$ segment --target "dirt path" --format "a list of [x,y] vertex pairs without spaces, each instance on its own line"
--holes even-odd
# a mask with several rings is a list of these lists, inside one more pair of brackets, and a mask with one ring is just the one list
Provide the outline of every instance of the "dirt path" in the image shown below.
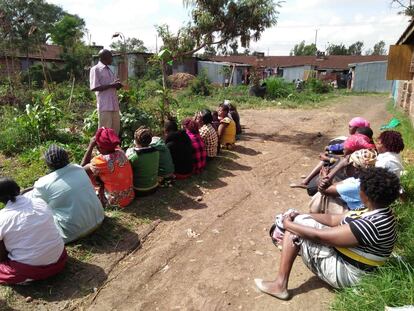
[[[226,153],[219,163],[221,170],[204,173],[198,185],[182,188],[182,207],[173,211],[174,216],[158,225],[141,248],[119,264],[108,277],[110,281],[96,294],[85,302],[86,309],[93,310],[292,310],[326,310],[333,297],[333,292],[306,269],[300,260],[296,261],[289,285],[293,298],[285,303],[260,293],[255,289],[253,281],[255,277],[272,278],[276,273],[280,255],[269,239],[268,230],[276,213],[291,207],[305,211],[309,198],[303,190],[290,191],[288,185],[310,169],[318,161],[316,156],[331,136],[347,134],[347,121],[353,116],[360,115],[369,119],[375,132],[389,117],[385,109],[386,98],[377,96],[342,97],[341,104],[318,110],[280,110],[242,111],[241,116],[246,133],[234,151]],[[186,229],[190,229],[198,235],[190,238],[187,234]],[[203,195],[203,202],[195,202],[194,197]],[[322,137],[317,132],[324,133]]]

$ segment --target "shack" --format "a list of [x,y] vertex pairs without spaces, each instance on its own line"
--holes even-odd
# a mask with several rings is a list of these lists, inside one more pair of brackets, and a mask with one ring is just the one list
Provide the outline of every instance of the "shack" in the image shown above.
[[231,84],[233,85],[237,85],[241,84],[247,80],[247,76],[251,66],[247,64],[243,64],[227,62],[205,61],[198,61],[197,65],[198,69],[198,74],[204,71],[207,75],[208,79],[213,83],[221,85],[227,85]]
[[375,62],[370,62],[351,64],[348,66],[354,69],[353,89],[352,90],[356,92],[391,92],[392,82],[386,80],[386,76],[388,63],[387,61],[379,61]]

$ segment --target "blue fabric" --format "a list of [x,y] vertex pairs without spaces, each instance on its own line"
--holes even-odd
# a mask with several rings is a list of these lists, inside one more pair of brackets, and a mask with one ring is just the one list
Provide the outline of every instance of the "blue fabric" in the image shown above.
[[97,196],[90,180],[84,169],[78,165],[70,164],[66,166],[40,178],[34,185],[32,196],[35,198],[40,198],[44,200],[52,210],[55,223],[65,243],[68,243],[86,235],[98,227],[102,222],[104,218],[104,211],[101,203]]
[[343,151],[344,147],[344,145],[342,142],[341,144],[337,144],[331,145],[328,146],[328,151],[334,152]]
[[362,202],[359,194],[360,190],[360,180],[353,177],[346,179],[340,183],[337,184],[336,189],[342,200],[345,201],[349,209],[352,210],[359,209],[363,207],[363,203]]

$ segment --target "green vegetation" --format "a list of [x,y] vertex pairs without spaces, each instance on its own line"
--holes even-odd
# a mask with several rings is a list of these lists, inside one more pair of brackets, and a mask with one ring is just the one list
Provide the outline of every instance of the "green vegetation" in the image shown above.
[[413,207],[414,199],[414,164],[412,155],[414,151],[414,130],[408,117],[402,113],[390,108],[391,112],[401,121],[401,126],[397,128],[403,135],[406,148],[403,153],[407,172],[401,179],[402,184],[406,193],[406,200],[395,203],[393,207],[398,221],[398,240],[394,255],[384,267],[381,267],[377,273],[365,277],[358,286],[339,291],[334,302],[331,306],[333,310],[366,311],[384,310],[385,306],[397,307],[401,306],[414,304],[414,267],[412,264],[414,261],[414,245],[411,240],[414,235],[414,211]]

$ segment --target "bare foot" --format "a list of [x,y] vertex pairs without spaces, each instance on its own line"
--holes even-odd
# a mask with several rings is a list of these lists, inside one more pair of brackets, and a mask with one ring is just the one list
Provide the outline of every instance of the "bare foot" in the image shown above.
[[257,288],[262,292],[279,299],[284,300],[288,300],[290,297],[288,292],[286,288],[284,288],[274,281],[264,281],[261,279],[254,279]]

